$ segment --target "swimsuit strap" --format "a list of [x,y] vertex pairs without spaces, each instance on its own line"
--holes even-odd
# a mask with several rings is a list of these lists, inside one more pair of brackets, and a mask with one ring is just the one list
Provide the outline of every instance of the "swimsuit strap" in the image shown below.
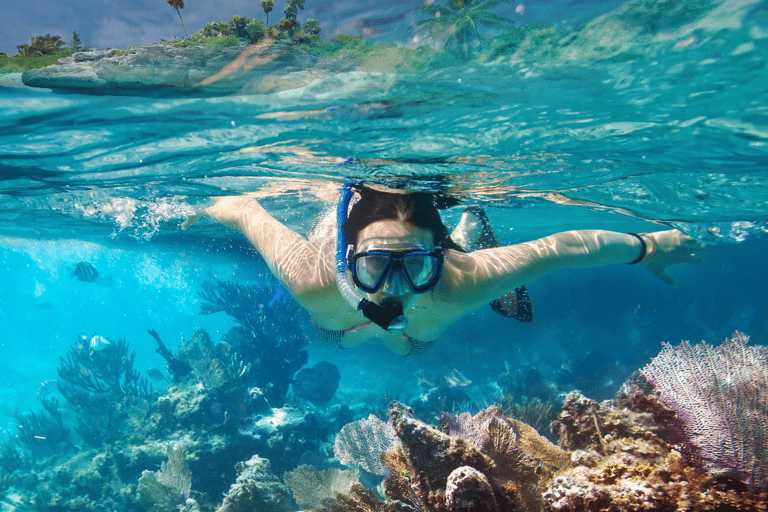
[[402,336],[410,346],[410,350],[406,356],[417,355],[423,354],[429,350],[434,344],[435,340],[427,341],[423,341],[414,339],[407,336],[403,334]]
[[323,342],[333,347],[338,348],[342,348],[341,343],[345,330],[330,330],[317,325],[314,320],[310,320],[313,326],[316,333],[321,340]]
[[[330,330],[322,327],[311,321],[312,324],[319,338],[325,343],[336,348],[343,348],[341,344],[343,337],[345,334],[372,324],[372,322],[368,322],[345,330]],[[410,349],[406,356],[419,355],[428,351],[434,344],[434,340],[428,341],[417,340],[402,333],[402,336],[409,345]]]

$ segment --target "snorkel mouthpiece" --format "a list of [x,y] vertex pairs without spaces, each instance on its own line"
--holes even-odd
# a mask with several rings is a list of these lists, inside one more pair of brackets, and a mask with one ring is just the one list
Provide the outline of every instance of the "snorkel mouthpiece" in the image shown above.
[[363,298],[357,308],[365,317],[389,332],[404,333],[407,326],[407,318],[404,314],[402,304],[396,301],[387,301],[384,305],[380,305]]
[[342,228],[347,218],[348,207],[354,192],[355,183],[349,182],[344,185],[337,212],[337,231],[336,264],[335,272],[337,285],[341,294],[350,306],[359,311],[368,319],[386,330],[391,332],[404,333],[407,326],[407,318],[404,313],[402,304],[398,301],[386,301],[384,305],[379,305],[370,301],[356,293],[349,281],[347,274],[347,259],[346,254],[348,245]]

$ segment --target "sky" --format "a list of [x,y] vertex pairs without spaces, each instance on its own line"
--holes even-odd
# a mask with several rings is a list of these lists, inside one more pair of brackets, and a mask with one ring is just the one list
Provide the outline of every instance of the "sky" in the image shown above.
[[[162,40],[185,36],[177,12],[164,0],[69,0],[65,2],[49,0],[24,0],[14,3],[13,9],[3,9],[3,20],[0,26],[0,52],[15,56],[17,45],[29,43],[33,36],[49,34],[59,36],[69,44],[73,31],[77,32],[83,44],[92,48],[105,49],[109,47],[121,49],[136,44],[150,44]],[[385,40],[405,43],[413,36],[408,27],[419,15],[424,0],[306,0],[305,9],[299,13],[299,22],[312,17],[320,21],[322,28],[321,37],[329,38],[342,34],[364,34],[373,40]],[[522,25],[534,22],[543,22],[569,25],[609,11],[622,4],[625,0],[511,0],[494,10]],[[264,14],[258,0],[218,0],[214,1],[186,0],[181,13],[188,32],[192,33],[199,30],[209,21],[228,21],[234,14],[264,20]],[[270,16],[270,24],[281,18],[287,0],[275,0],[275,7]],[[447,0],[433,0],[440,4]]]

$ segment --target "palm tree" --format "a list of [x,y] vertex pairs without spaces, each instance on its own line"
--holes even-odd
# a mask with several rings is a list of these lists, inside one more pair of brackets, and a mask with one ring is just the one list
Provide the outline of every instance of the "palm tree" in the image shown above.
[[186,37],[188,37],[188,33],[187,32],[179,9],[183,9],[185,4],[183,0],[167,0],[167,3],[176,9],[177,14],[178,14],[182,24],[185,34]]
[[429,17],[416,22],[417,31],[426,33],[428,37],[445,38],[444,44],[446,48],[456,50],[460,57],[466,60],[473,46],[480,44],[482,40],[479,30],[480,25],[492,27],[508,27],[513,25],[513,21],[493,13],[489,10],[501,3],[509,2],[511,0],[447,0],[447,5],[443,6],[432,3],[423,7],[422,12]]
[[265,0],[260,2],[261,5],[265,13],[266,17],[266,23],[265,27],[269,25],[268,20],[268,15],[273,9],[274,5],[274,1],[272,0]]

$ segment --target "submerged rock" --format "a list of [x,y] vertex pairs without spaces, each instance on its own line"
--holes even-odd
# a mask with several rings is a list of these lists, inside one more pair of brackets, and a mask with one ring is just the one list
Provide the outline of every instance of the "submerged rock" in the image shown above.
[[307,400],[317,405],[330,401],[333,397],[338,388],[340,379],[340,373],[338,367],[334,364],[326,361],[322,361],[311,367],[302,369],[297,373],[292,382],[294,393],[298,396]]

